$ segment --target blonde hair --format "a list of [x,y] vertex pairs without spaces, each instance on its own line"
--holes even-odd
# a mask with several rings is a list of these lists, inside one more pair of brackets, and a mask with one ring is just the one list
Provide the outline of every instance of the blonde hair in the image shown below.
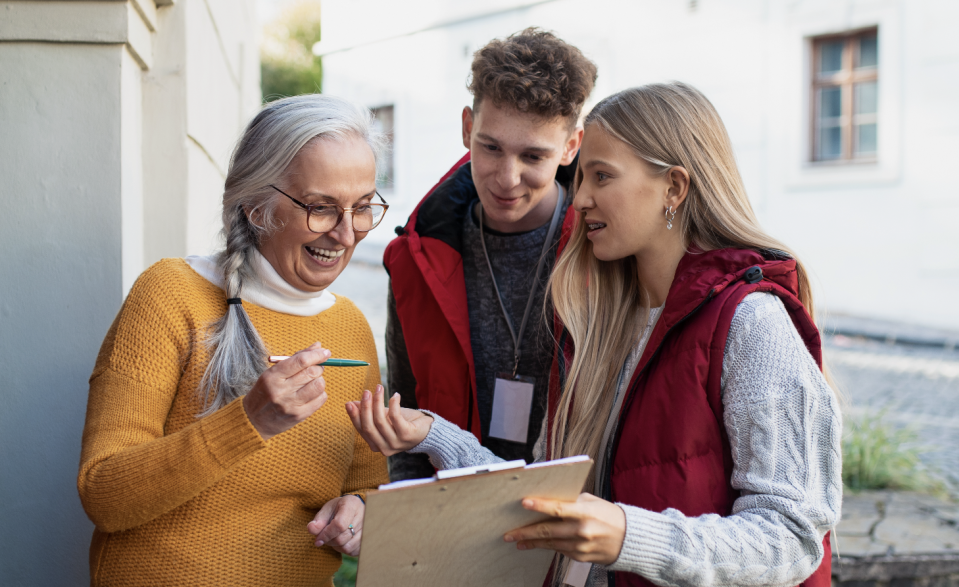
[[[653,84],[625,90],[601,101],[585,119],[584,127],[597,126],[630,147],[637,157],[662,175],[678,165],[686,169],[690,178],[687,198],[677,211],[686,247],[693,245],[705,251],[726,248],[749,249],[789,256],[796,260],[799,286],[798,296],[810,316],[815,316],[812,293],[806,268],[783,244],[766,234],[759,226],[738,171],[729,137],[717,111],[702,93],[685,83]],[[648,320],[649,303],[633,257],[601,262],[593,255],[584,221],[579,218],[570,240],[556,264],[549,285],[554,308],[573,341],[574,351],[551,430],[549,458],[587,454],[597,463],[604,427],[596,421],[611,412],[620,369]],[[594,477],[589,475],[584,491],[593,491]],[[574,188],[582,184],[582,172],[578,170]]]

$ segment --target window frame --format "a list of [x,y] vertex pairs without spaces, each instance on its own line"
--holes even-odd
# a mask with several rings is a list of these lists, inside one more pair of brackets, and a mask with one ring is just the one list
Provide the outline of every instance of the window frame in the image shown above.
[[[875,113],[860,115],[854,114],[856,85],[861,83],[876,82],[877,86],[877,99],[879,95],[879,26],[873,26],[850,31],[811,37],[810,100],[811,118],[809,128],[810,150],[808,154],[809,160],[813,165],[845,165],[857,163],[877,163],[879,154],[878,136],[876,151],[865,155],[857,156],[854,149],[855,143],[854,132],[858,118],[864,117],[876,124],[878,134],[880,117],[878,103]],[[838,158],[820,158],[820,117],[821,103],[819,97],[820,89],[840,87],[841,95],[841,107],[839,120],[841,152]],[[839,40],[843,40],[842,68],[830,75],[821,76],[819,72],[823,48],[826,44]],[[857,69],[854,64],[859,41],[863,38],[871,36],[877,37],[877,63],[873,67]]]
[[[393,195],[395,187],[396,162],[394,157],[395,149],[396,102],[387,102],[369,108],[374,118],[374,124],[381,125],[380,131],[386,136],[388,144],[385,151],[382,155],[383,159],[377,162],[378,166],[376,182],[378,191],[387,195]],[[389,129],[383,123],[379,113],[389,111]]]

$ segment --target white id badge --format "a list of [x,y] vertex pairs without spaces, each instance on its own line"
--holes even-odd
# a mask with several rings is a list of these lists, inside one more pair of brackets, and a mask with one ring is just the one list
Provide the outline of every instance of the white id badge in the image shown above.
[[531,377],[519,376],[514,377],[507,373],[498,373],[495,380],[494,394],[489,436],[520,443],[526,443],[534,389],[535,379]]
[[593,564],[591,563],[576,561],[570,561],[564,581],[564,584],[574,587],[584,587],[588,578],[589,573]]

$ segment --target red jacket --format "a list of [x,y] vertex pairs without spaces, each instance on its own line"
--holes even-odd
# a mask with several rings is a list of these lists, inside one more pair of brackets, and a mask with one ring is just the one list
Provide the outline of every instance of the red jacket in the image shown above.
[[[478,197],[468,167],[462,167],[470,161],[468,152],[443,177],[420,202],[403,228],[397,228],[398,236],[387,247],[384,254],[384,264],[390,276],[397,311],[416,385],[417,407],[435,412],[482,440],[476,393],[476,378],[470,339],[470,331],[462,256],[462,223],[470,203]],[[558,169],[557,179],[568,186],[575,163]],[[575,214],[567,214],[563,229],[569,231]]]
[[[771,292],[781,299],[812,356],[821,367],[821,344],[818,330],[797,298],[798,286],[795,261],[771,253],[766,257],[750,250],[726,249],[686,255],[680,262],[662,314],[655,327],[624,398],[607,479],[611,494],[601,497],[657,512],[673,507],[691,518],[709,513],[729,516],[738,493],[730,484],[733,462],[723,419],[720,381],[727,336],[736,307],[749,292]],[[823,540],[825,555],[818,569],[802,585],[810,587],[827,587],[831,580],[831,555],[828,536]],[[558,355],[557,384],[550,389],[550,404],[554,413],[562,377],[572,356],[572,343],[561,333],[562,355]],[[616,587],[653,585],[636,574],[615,573]]]

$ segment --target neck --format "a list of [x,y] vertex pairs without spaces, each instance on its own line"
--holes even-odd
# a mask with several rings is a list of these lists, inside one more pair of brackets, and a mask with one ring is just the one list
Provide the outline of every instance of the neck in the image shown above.
[[[520,219],[514,222],[496,222],[486,214],[483,220],[485,226],[495,231],[506,234],[531,231],[536,229],[548,223],[551,219],[560,191],[558,184],[554,181],[547,193],[538,204]],[[474,214],[478,214],[479,210],[478,205],[474,210]]]
[[639,279],[648,296],[650,307],[661,307],[665,302],[679,263],[686,252],[686,245],[681,238],[669,239],[663,246],[650,251],[642,251],[635,254]]

